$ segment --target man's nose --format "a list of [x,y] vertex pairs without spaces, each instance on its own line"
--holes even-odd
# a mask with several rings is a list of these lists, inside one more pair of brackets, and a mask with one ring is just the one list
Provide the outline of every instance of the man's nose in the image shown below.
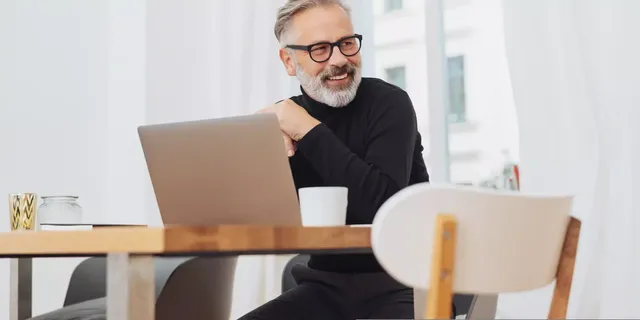
[[333,47],[333,51],[330,60],[329,58],[329,63],[330,65],[341,66],[345,65],[347,62],[347,58],[343,55],[338,46],[334,46],[336,47]]

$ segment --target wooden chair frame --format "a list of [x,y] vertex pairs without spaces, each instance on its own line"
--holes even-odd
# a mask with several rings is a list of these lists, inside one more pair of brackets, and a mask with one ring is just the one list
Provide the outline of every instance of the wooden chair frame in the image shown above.
[[[453,279],[455,259],[455,251],[457,235],[457,222],[454,216],[449,214],[439,214],[436,218],[433,253],[430,274],[430,288],[427,297],[425,319],[450,319],[453,294]],[[581,225],[581,220],[571,217],[566,232],[556,274],[556,282],[548,316],[548,319],[566,319],[568,305],[574,270]]]

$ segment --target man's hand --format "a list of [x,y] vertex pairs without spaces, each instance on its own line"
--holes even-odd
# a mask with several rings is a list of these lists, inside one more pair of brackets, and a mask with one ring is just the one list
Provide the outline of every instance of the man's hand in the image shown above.
[[282,132],[282,135],[287,153],[288,156],[291,157],[295,154],[295,147],[293,142],[290,136],[289,137],[286,133]]
[[293,141],[296,142],[300,140],[313,128],[321,122],[309,115],[305,109],[298,105],[290,99],[286,99],[281,102],[270,106],[259,111],[259,113],[268,112],[274,113],[277,115],[280,125],[281,130]]

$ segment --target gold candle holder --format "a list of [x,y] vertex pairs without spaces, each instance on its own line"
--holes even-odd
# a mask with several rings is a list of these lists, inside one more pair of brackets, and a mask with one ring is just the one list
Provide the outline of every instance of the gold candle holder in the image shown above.
[[29,230],[31,231],[36,229],[36,220],[38,196],[34,193],[23,193],[19,194],[9,194],[9,203],[10,223],[11,231],[24,230]]

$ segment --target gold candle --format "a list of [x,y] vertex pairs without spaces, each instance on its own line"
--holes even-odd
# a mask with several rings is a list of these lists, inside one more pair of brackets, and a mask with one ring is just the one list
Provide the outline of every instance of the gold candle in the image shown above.
[[22,230],[35,230],[36,224],[37,204],[38,196],[34,193],[23,193],[19,194],[9,194],[9,203],[10,223],[11,231]]

